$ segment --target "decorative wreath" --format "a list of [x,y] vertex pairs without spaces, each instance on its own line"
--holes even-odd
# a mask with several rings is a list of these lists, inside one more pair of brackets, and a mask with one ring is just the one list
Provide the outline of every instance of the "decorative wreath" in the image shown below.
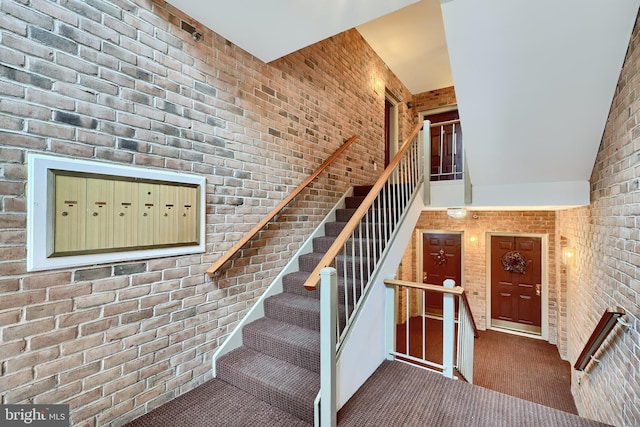
[[509,251],[504,254],[501,259],[502,264],[505,270],[511,272],[520,274],[524,274],[528,263],[526,257],[517,251]]
[[442,249],[441,249],[438,254],[434,256],[434,263],[440,266],[447,264],[447,260],[448,261],[445,255],[445,251]]

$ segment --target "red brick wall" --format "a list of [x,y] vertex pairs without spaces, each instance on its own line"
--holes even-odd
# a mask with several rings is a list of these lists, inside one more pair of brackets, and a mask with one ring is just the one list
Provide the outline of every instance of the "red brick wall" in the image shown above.
[[572,388],[579,411],[585,416],[619,426],[640,425],[640,286],[638,280],[640,261],[638,206],[640,191],[637,166],[638,162],[637,148],[640,141],[637,122],[640,84],[640,29],[637,22],[621,73],[591,178],[591,206],[559,212],[557,234],[567,239],[569,247],[575,250],[575,262],[569,266],[566,274],[568,285],[568,321],[564,327],[567,331],[569,360],[574,363],[602,314],[607,308],[622,307],[628,312],[624,320],[631,324],[630,330],[618,326],[596,356],[601,363],[588,366],[588,377],[574,370],[572,377]]
[[414,95],[413,110],[419,112],[456,105],[457,103],[454,87],[448,87]]
[[[549,292],[549,342],[557,343],[558,292],[555,277],[556,273],[555,222],[555,212],[547,211],[470,211],[465,219],[451,219],[444,211],[423,211],[415,228],[416,232],[420,231],[443,232],[463,232],[464,287],[467,292],[474,317],[479,329],[485,329],[487,322],[486,316],[487,310],[486,301],[487,285],[486,287],[487,241],[488,233],[514,233],[547,235],[549,240],[548,288]],[[417,243],[414,237],[403,258],[403,280],[422,281],[416,278],[417,270]],[[469,242],[470,236],[477,236],[477,244]]]
[[[211,355],[338,198],[350,185],[372,183],[379,172],[370,166],[383,164],[384,95],[373,92],[373,78],[380,78],[401,103],[400,136],[410,131],[412,118],[404,103],[412,97],[354,29],[266,65],[162,1],[38,2],[0,1],[0,326],[2,349],[0,361],[0,403],[70,403],[72,425],[119,425],[203,383],[211,377]],[[26,152],[34,152],[204,175],[207,179],[206,222],[206,253],[35,273],[26,273]],[[204,274],[206,268],[302,181],[347,138],[356,133],[360,139],[245,251],[245,256],[213,281]],[[198,44],[180,26],[181,18],[192,22],[204,37]]]

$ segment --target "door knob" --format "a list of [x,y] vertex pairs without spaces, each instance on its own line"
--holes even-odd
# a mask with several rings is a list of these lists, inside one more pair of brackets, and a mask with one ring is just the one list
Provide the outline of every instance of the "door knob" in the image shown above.
[[541,296],[541,284],[536,284],[536,296]]

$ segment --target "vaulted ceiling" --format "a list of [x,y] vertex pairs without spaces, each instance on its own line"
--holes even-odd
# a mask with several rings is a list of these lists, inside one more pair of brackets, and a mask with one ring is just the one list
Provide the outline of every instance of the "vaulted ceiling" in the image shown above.
[[586,204],[589,198],[589,180],[637,13],[640,0],[482,0],[327,0],[320,2],[241,0],[221,3],[204,0],[167,0],[172,4],[263,61],[268,62],[355,26],[390,68],[414,94],[454,85],[463,128],[467,163],[474,188],[474,200],[484,205],[539,205],[560,206]]

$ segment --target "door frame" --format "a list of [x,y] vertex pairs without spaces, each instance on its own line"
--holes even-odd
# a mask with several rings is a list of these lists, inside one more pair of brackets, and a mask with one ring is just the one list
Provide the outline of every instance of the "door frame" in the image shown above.
[[541,239],[541,334],[539,335],[502,328],[492,325],[491,315],[491,244],[486,244],[486,319],[486,329],[496,330],[538,339],[549,340],[549,234],[525,233],[491,232],[487,232],[485,241],[489,242],[493,236],[524,237],[533,237]]
[[[385,101],[388,101],[391,105],[389,112],[389,128],[383,131],[388,134],[388,147],[384,147],[386,151],[388,149],[389,161],[393,159],[399,148],[399,109],[398,105],[401,101],[398,97],[391,92],[387,90],[385,92]],[[388,165],[384,165],[385,169]]]
[[461,274],[461,283],[456,283],[456,286],[464,286],[464,280],[465,274],[464,265],[465,255],[464,257],[465,249],[465,244],[464,231],[441,230],[425,229],[416,229],[416,240],[417,255],[416,264],[416,282],[422,283],[423,263],[423,239],[425,234],[453,234],[461,236],[461,258],[460,262]]

